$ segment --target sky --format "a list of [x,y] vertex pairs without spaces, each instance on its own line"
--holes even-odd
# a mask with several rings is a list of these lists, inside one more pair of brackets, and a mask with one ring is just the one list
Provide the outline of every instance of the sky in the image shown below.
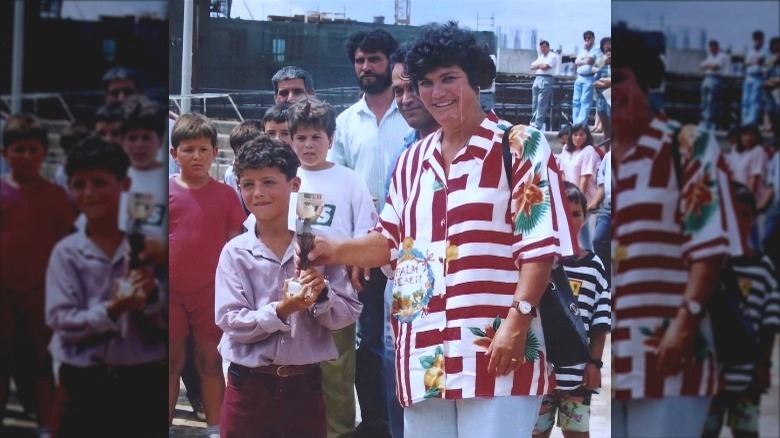
[[[461,26],[476,30],[498,30],[490,27],[492,14],[495,28],[501,27],[512,41],[515,30],[521,30],[522,48],[530,48],[530,30],[536,28],[538,40],[547,39],[555,50],[560,44],[565,52],[572,51],[575,46],[582,47],[582,33],[589,29],[595,32],[597,40],[610,32],[610,2],[606,0],[411,0],[411,25],[422,25],[433,21],[440,22],[452,19],[458,21]],[[387,24],[394,24],[395,0],[233,0],[231,17],[260,20],[270,15],[304,14],[309,11],[345,13],[348,18],[371,23],[374,16],[384,16]]]
[[[771,37],[780,35],[780,4],[777,0],[753,1],[612,1],[612,21],[624,20],[632,27],[647,30],[665,30],[669,28],[677,30],[681,38],[683,28],[689,27],[692,41],[697,44],[701,28],[707,30],[707,39],[717,39],[723,49],[732,47],[732,53],[739,54],[743,53],[751,43],[751,35],[754,30],[763,30],[767,42]],[[696,21],[690,18],[696,16]],[[663,28],[660,26],[663,18]]]
[[168,2],[164,0],[151,0],[137,1],[133,0],[115,1],[88,1],[64,0],[62,7],[62,17],[83,20],[97,20],[100,15],[120,16],[129,15],[135,15],[142,12],[151,12],[157,17],[163,19],[167,17],[168,7]]

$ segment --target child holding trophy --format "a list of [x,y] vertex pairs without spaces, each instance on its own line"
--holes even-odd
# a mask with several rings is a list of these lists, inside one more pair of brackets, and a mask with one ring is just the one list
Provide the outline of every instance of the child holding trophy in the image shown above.
[[[127,256],[128,235],[118,228],[119,200],[130,184],[127,173],[130,162],[120,146],[95,137],[75,145],[68,155],[65,169],[76,204],[86,219],[86,225],[59,242],[53,249],[46,275],[46,321],[54,334],[49,348],[55,361],[60,363],[54,435],[64,437],[90,436],[163,437],[167,435],[165,404],[167,369],[166,293],[155,279],[150,266],[139,266],[130,261],[137,255]],[[143,217],[149,210],[142,197],[129,210]]]
[[[293,257],[296,241],[287,221],[291,194],[299,189],[300,180],[296,175],[300,162],[289,146],[265,135],[243,145],[235,159],[234,169],[245,205],[255,217],[255,226],[226,244],[221,253],[216,274],[216,323],[224,332],[218,348],[223,358],[229,361],[228,378],[220,419],[221,435],[228,438],[254,437],[261,431],[268,435],[326,437],[325,410],[322,392],[320,362],[338,358],[338,352],[330,332],[352,324],[358,319],[362,307],[353,290],[337,286],[348,282],[346,271],[338,266],[297,270]],[[291,293],[289,283],[294,276],[302,287],[298,293]]]

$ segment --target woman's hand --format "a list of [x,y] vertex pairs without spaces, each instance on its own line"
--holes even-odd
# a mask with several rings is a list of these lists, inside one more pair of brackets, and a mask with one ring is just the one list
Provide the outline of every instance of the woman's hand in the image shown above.
[[495,373],[499,375],[506,375],[513,371],[525,363],[525,358],[524,354],[527,337],[527,332],[533,318],[529,315],[523,315],[516,311],[510,309],[509,314],[501,323],[486,353],[490,358],[488,365],[487,371],[491,373]]
[[680,372],[685,361],[690,359],[693,354],[693,344],[700,322],[699,317],[690,314],[687,310],[680,308],[676,318],[672,320],[668,328],[662,338],[657,349],[658,360],[656,369],[664,376],[670,376]]

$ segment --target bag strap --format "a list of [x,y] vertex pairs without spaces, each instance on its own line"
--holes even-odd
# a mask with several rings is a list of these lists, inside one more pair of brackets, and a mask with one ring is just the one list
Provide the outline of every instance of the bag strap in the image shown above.
[[674,130],[672,137],[671,147],[671,151],[673,162],[673,168],[679,192],[682,191],[683,186],[682,177],[682,165],[681,160],[680,147],[678,137],[682,128],[681,126]]
[[[510,191],[511,192],[513,188],[512,173],[512,160],[510,147],[509,142],[509,134],[512,128],[511,124],[504,132],[502,140],[503,164],[508,183],[509,183]],[[510,201],[511,203],[511,196]]]

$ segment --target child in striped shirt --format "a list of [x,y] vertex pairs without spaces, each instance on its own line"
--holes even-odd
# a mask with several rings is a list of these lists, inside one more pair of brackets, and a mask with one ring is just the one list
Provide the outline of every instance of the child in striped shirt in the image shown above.
[[[760,397],[770,386],[770,374],[773,343],[776,335],[780,329],[780,289],[778,291],[777,274],[769,256],[746,247],[745,255],[730,260],[739,290],[731,291],[736,297],[744,316],[752,325],[759,342],[759,357],[756,363],[737,365],[721,366],[722,385],[720,392],[713,397],[703,433],[704,438],[720,436],[724,415],[728,413],[728,424],[734,436],[758,436]],[[735,199],[735,207],[741,235],[747,241],[756,216],[756,202],[752,191],[742,183],[732,182]]]
[[[580,315],[590,339],[591,358],[588,362],[570,367],[554,367],[556,387],[553,393],[544,396],[539,415],[533,434],[535,438],[550,437],[557,410],[558,426],[562,429],[564,437],[588,436],[591,397],[601,385],[602,355],[607,334],[611,328],[611,298],[603,262],[591,251],[580,249],[576,255],[559,260],[567,275],[573,292],[577,298]],[[569,206],[567,212],[574,229],[581,229],[585,223],[586,201],[585,196],[575,184],[565,181],[565,193]]]

